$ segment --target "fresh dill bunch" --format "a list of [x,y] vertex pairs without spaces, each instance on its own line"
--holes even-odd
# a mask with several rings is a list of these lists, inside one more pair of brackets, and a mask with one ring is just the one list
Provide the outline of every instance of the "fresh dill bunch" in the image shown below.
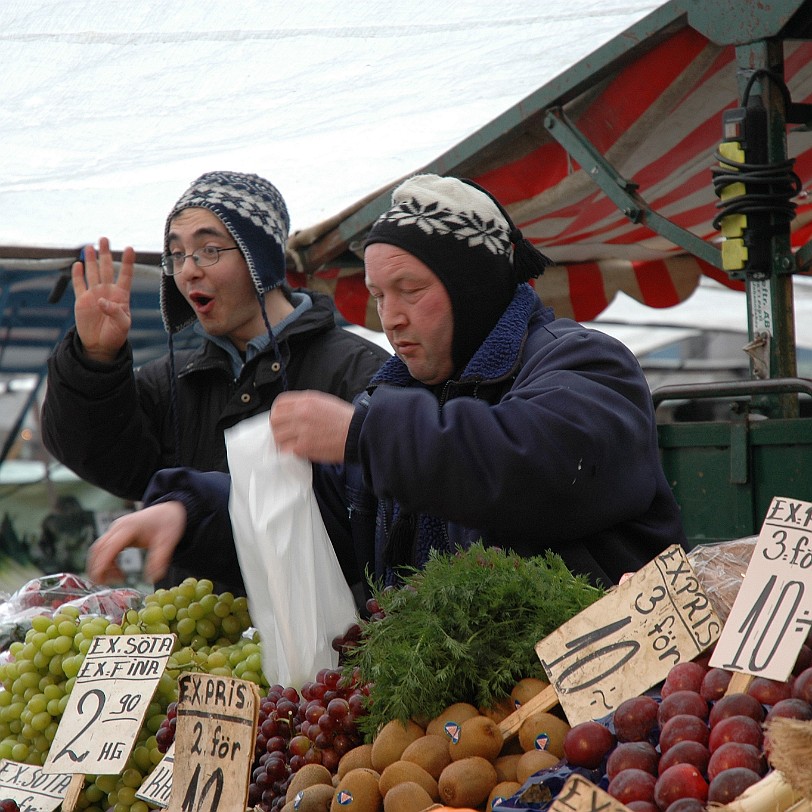
[[604,591],[591,585],[585,576],[571,574],[561,557],[549,551],[540,556],[524,557],[478,543],[453,555],[433,550],[424,569],[407,568],[403,587],[394,590],[371,587],[385,617],[363,623],[359,644],[346,652],[345,668],[371,684],[367,714],[359,719],[359,725],[368,740],[389,720],[432,719],[453,702],[468,702],[479,708],[492,708],[507,696],[519,680],[530,675],[545,678],[534,645],[603,595]]

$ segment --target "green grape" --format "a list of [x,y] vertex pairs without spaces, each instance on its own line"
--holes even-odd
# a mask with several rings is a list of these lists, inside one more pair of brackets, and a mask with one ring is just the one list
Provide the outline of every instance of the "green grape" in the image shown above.
[[177,622],[176,630],[178,635],[181,640],[190,640],[195,633],[196,625],[195,621],[189,617],[185,617]]
[[202,618],[196,622],[196,633],[207,641],[216,639],[217,633],[217,629],[214,623],[210,620],[206,618]]
[[163,611],[160,605],[154,604],[143,607],[145,608],[140,611],[140,621],[148,626],[152,626],[160,623],[164,623],[165,620]]
[[86,799],[89,803],[94,804],[101,800],[105,795],[95,782],[87,782],[83,790],[83,793]]
[[195,585],[196,591],[196,597],[199,601],[204,596],[213,593],[214,585],[212,581],[207,579],[199,579]]

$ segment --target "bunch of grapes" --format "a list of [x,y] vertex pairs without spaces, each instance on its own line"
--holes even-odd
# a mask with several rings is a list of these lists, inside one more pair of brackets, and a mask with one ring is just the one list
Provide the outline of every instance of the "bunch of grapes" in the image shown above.
[[[313,681],[303,684],[300,691],[277,684],[271,687],[260,701],[251,782],[249,786],[249,807],[259,807],[266,812],[277,812],[284,804],[286,792],[293,774],[306,764],[318,763],[335,773],[340,759],[346,752],[363,742],[356,722],[364,712],[369,686],[352,679],[348,680],[336,669],[321,669]],[[168,707],[165,719],[156,734],[157,745],[164,753],[175,740],[177,703],[173,702]]]
[[177,678],[182,671],[193,670],[237,676],[267,687],[267,682],[261,672],[261,654],[256,637],[243,637],[251,626],[246,599],[227,594],[214,595],[211,581],[188,578],[179,585],[147,595],[140,609],[128,609],[114,619],[101,615],[81,615],[78,607],[66,604],[55,609],[53,614],[35,615],[23,641],[12,642],[0,670],[0,758],[41,766],[45,761],[83,661],[94,636],[175,633],[179,639],[145,714],[145,721],[121,776],[89,776],[76,804],[80,809],[98,812],[114,808],[116,812],[149,812],[147,805],[134,797],[138,787],[164,756],[155,736],[167,718],[167,708],[177,700]]
[[[348,628],[343,635],[336,636],[332,641],[332,647],[339,655],[339,665],[343,665],[346,659],[346,655],[348,651],[358,646],[363,634],[363,629],[360,623],[353,623]],[[385,613],[375,597],[371,597],[366,602],[365,606],[367,617],[367,622],[373,622],[381,620],[385,617]],[[384,591],[389,591],[396,588],[391,586],[387,586]]]
[[337,669],[321,669],[313,681],[303,684],[300,691],[279,685],[272,686],[260,704],[254,763],[249,791],[249,806],[259,807],[266,812],[276,812],[282,808],[291,778],[302,766],[312,763],[322,764],[332,773],[336,772],[339,760],[346,752],[362,743],[362,737],[356,722],[364,713],[370,686],[360,684],[357,679],[345,679]]

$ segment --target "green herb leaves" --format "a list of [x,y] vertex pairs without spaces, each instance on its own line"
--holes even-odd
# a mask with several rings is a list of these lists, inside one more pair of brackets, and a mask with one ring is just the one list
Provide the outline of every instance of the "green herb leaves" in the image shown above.
[[535,651],[536,643],[604,594],[581,576],[572,576],[560,557],[549,552],[542,556],[524,558],[479,544],[453,555],[433,553],[423,570],[412,570],[399,590],[373,589],[385,617],[365,624],[359,645],[347,653],[347,670],[358,669],[363,680],[371,682],[369,715],[358,721],[367,737],[391,719],[431,719],[453,702],[463,701],[488,709],[509,694],[515,683],[525,676],[544,676]]

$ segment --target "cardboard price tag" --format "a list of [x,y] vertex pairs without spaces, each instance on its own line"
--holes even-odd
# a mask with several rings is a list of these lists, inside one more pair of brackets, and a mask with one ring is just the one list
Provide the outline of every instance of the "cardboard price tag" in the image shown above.
[[204,808],[209,812],[245,812],[259,710],[260,695],[258,687],[253,683],[235,678],[188,672],[178,679],[179,688],[171,794],[168,809],[174,812]]
[[71,784],[72,774],[44,773],[39,767],[6,760],[0,760],[0,798],[14,800],[18,805],[21,812],[51,812],[61,805]]
[[117,774],[122,772],[143,722],[146,711],[174,646],[175,634],[146,635],[99,636],[94,637],[83,662],[45,763],[42,768],[44,772],[60,772],[90,774]]
[[589,780],[577,774],[573,774],[566,780],[559,793],[548,808],[549,812],[629,812],[628,808]]
[[136,797],[155,807],[167,807],[170,801],[173,771],[174,767],[174,741],[162,759],[141,785],[136,793]]
[[775,496],[768,511],[743,580],[710,661],[710,665],[783,682],[788,679],[801,648],[812,626],[812,503]]
[[663,552],[616,589],[580,613],[537,644],[536,651],[570,724],[604,717],[627,699],[640,694],[664,679],[673,665],[693,658],[714,644],[723,626],[680,546],[674,545]]

